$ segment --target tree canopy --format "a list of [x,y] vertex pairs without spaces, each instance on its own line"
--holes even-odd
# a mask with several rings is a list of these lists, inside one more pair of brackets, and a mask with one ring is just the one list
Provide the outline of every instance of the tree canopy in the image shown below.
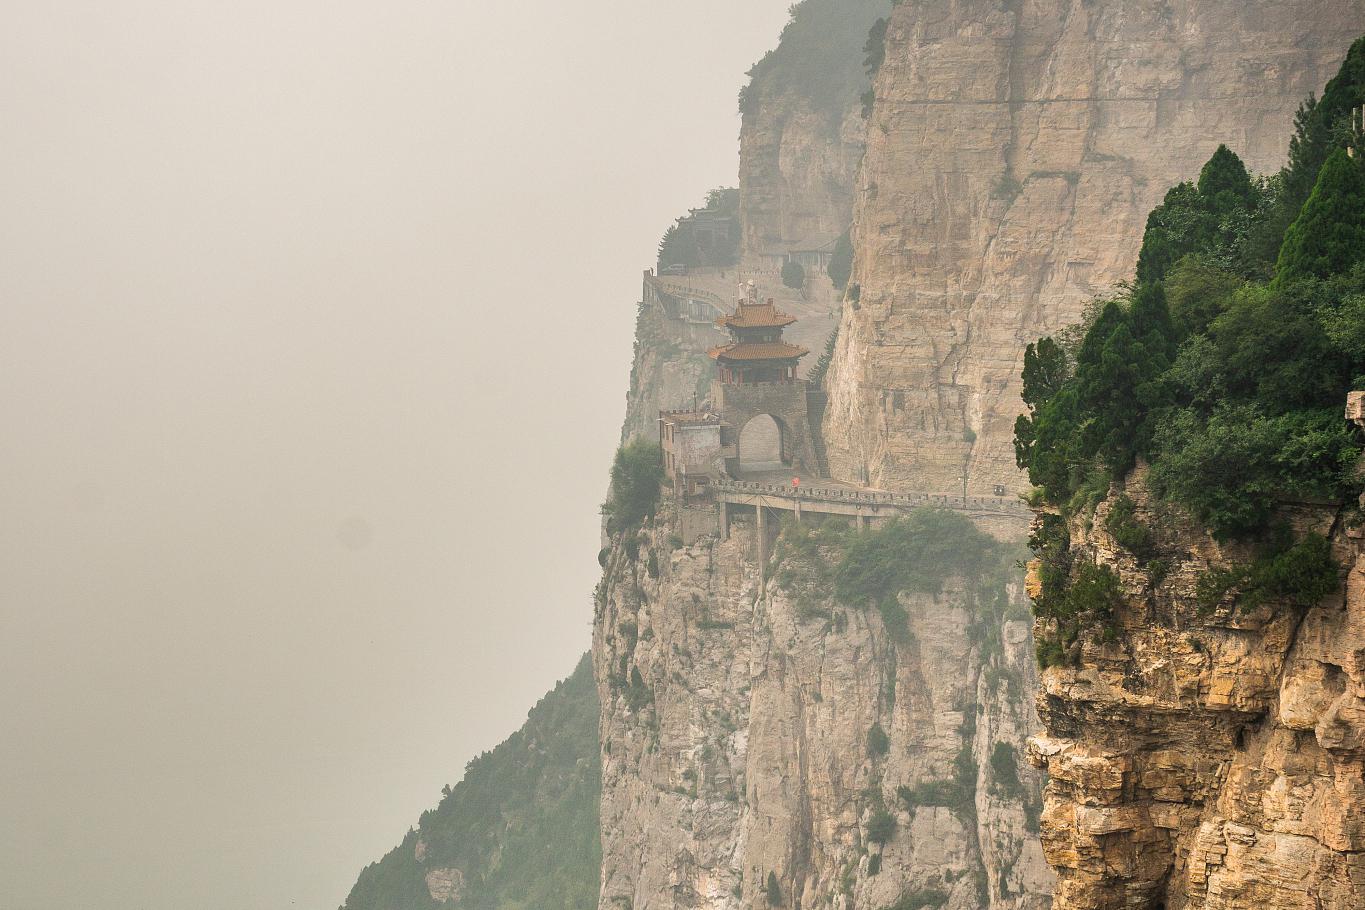
[[[1365,372],[1365,167],[1339,147],[1326,151],[1299,210],[1279,228],[1272,268],[1261,251],[1297,173],[1255,182],[1235,153],[1220,145],[1194,182],[1175,186],[1149,218],[1134,285],[1114,299],[1102,301],[1071,341],[1045,338],[1026,348],[1022,395],[1029,412],[1016,422],[1016,458],[1046,499],[1065,508],[1078,508],[1143,459],[1152,463],[1152,485],[1159,494],[1187,506],[1220,538],[1262,534],[1277,501],[1286,497],[1346,497],[1361,486],[1352,469],[1361,449],[1355,431],[1340,418],[1345,395]],[[1291,169],[1308,167],[1320,144],[1319,127],[1334,122],[1311,103],[1301,113]],[[1365,43],[1357,42],[1340,76],[1328,85],[1333,109],[1361,96]]]

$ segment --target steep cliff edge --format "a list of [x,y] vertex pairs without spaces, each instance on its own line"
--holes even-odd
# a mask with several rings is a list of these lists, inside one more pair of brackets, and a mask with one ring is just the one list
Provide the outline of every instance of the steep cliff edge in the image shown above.
[[807,244],[818,245],[836,238],[849,228],[852,212],[854,179],[863,154],[865,128],[860,97],[867,86],[863,49],[874,21],[890,12],[890,0],[805,0],[793,7],[793,15],[776,48],[750,70],[750,81],[741,94],[740,185],[742,201],[742,256],[746,269],[774,268],[781,255]]
[[[1035,836],[1039,781],[1023,762],[1022,742],[1037,726],[1027,695],[1036,686],[1027,616],[1005,549],[954,515],[924,516],[909,537],[962,553],[981,552],[980,562],[929,583],[891,584],[893,628],[877,610],[848,605],[831,582],[852,547],[873,539],[837,527],[785,527],[765,583],[752,527],[738,522],[728,539],[707,538],[685,548],[662,520],[611,551],[598,599],[593,652],[602,703],[603,795],[602,908],[880,907],[1046,908],[1051,882]],[[907,550],[902,564],[937,571]]]
[[1034,753],[1051,773],[1042,828],[1046,857],[1059,873],[1058,910],[1117,908],[1276,908],[1280,910],[1352,910],[1365,904],[1365,605],[1365,535],[1334,509],[1300,509],[1294,524],[1330,535],[1333,555],[1345,569],[1343,590],[1304,611],[1277,601],[1241,610],[1227,597],[1211,608],[1200,608],[1199,583],[1209,570],[1245,558],[1236,548],[1219,547],[1196,523],[1178,521],[1148,494],[1139,475],[1126,485],[1138,519],[1157,531],[1156,547],[1173,557],[1158,577],[1117,544],[1104,523],[1117,498],[1102,503],[1089,530],[1081,520],[1072,525],[1072,545],[1120,578],[1123,595],[1114,613],[1112,642],[1084,636],[1074,663],[1045,670],[1039,704],[1048,731],[1033,744]]
[[1359,40],[1318,104],[1306,106],[1296,120],[1289,167],[1272,181],[1252,181],[1238,157],[1220,147],[1192,182],[1175,186],[1148,220],[1133,287],[1089,312],[1080,330],[1027,347],[1022,382],[1029,413],[1018,422],[1014,440],[1041,507],[1034,528],[1030,584],[1043,671],[1039,708],[1045,728],[1030,752],[1050,773],[1041,833],[1047,858],[1059,875],[1057,910],[1251,910],[1343,910],[1365,906],[1365,778],[1365,437],[1365,353],[1365,169],[1360,118],[1365,99],[1365,39]]
[[[593,653],[602,703],[602,910],[786,908],[1046,908],[1053,882],[1036,837],[1041,781],[1023,760],[1024,742],[1039,727],[1030,699],[1037,684],[1020,578],[1003,558],[988,580],[952,576],[930,590],[894,589],[889,596],[905,627],[889,630],[880,610],[841,601],[830,585],[855,535],[837,528],[786,528],[771,564],[761,565],[751,523],[685,547],[669,523],[667,501],[652,524],[617,535],[604,553],[604,577],[598,592]],[[741,216],[744,226],[742,277],[757,276],[812,237],[837,236],[851,221],[852,182],[863,148],[864,47],[872,24],[891,3],[800,2],[777,50],[757,66],[742,97]],[[699,358],[709,332],[677,317],[645,280],[625,435],[652,438],[657,410],[690,405],[693,392],[710,375]],[[805,293],[777,292],[779,308],[800,317],[791,337],[818,352],[829,331],[821,321],[833,300],[826,277],[809,275]],[[985,535],[959,523],[954,532],[978,542]],[[775,277],[761,277],[761,295],[772,294]],[[692,277],[654,284],[705,284]]]
[[1224,142],[1261,172],[1279,167],[1298,103],[1325,83],[1365,21],[1363,0],[1170,0],[1045,0],[1025,4],[995,0],[925,0],[898,4],[891,15],[867,133],[867,151],[856,194],[854,278],[861,297],[845,309],[836,359],[829,373],[826,423],[830,468],[839,479],[901,489],[956,490],[965,471],[972,491],[1019,487],[1010,438],[1020,393],[1019,379],[1024,344],[1077,319],[1086,301],[1131,277],[1147,215],[1173,183],[1191,174]]

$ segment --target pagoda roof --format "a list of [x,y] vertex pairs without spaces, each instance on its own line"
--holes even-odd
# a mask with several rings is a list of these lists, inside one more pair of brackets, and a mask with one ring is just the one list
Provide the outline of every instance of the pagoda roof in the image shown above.
[[717,325],[735,328],[781,328],[797,322],[796,318],[777,310],[772,299],[762,304],[740,301],[735,313],[722,316],[717,321]]
[[734,361],[760,361],[793,360],[801,358],[810,352],[806,348],[781,342],[770,343],[737,343],[714,348],[709,353],[710,357],[717,360]]

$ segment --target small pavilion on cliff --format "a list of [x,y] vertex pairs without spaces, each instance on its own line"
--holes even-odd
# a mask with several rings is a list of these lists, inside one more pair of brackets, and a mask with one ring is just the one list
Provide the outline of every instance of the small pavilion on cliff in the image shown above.
[[768,382],[795,383],[800,359],[809,353],[808,349],[785,342],[782,338],[783,329],[797,320],[793,316],[779,312],[771,298],[765,303],[758,302],[755,290],[751,287],[747,299],[740,301],[734,313],[720,317],[716,323],[729,331],[732,343],[712,349],[708,354],[717,361],[719,382],[726,385],[762,383]]

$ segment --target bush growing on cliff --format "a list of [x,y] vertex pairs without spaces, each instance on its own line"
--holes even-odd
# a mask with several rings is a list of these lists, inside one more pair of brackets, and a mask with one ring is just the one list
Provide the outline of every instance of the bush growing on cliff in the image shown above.
[[896,819],[884,805],[878,805],[873,810],[866,825],[866,831],[869,842],[883,845],[893,837],[897,826]]
[[661,486],[664,476],[661,448],[645,439],[636,439],[620,447],[616,454],[611,471],[611,491],[609,499],[603,507],[603,512],[607,517],[607,528],[610,533],[630,532],[637,529],[656,512],[661,495]]
[[903,896],[886,910],[922,910],[940,907],[947,903],[950,895],[939,889],[922,889]]
[[1006,550],[962,515],[946,510],[923,509],[892,521],[880,529],[847,536],[847,543],[834,572],[834,594],[842,603],[857,607],[869,606],[878,609],[890,636],[902,644],[909,638],[908,613],[898,600],[902,592],[938,595],[949,578],[962,578],[971,596],[982,587],[999,583],[1008,562]]
[[765,890],[768,904],[771,906],[780,906],[782,902],[782,894],[779,882],[774,872],[770,871],[767,878]]
[[867,737],[868,756],[875,758],[883,757],[888,754],[890,747],[889,737],[880,723],[874,723],[869,730]]
[[1018,773],[1017,752],[1011,744],[1003,742],[995,742],[990,758],[993,782],[998,792],[1007,799],[1020,800],[1024,795],[1023,786]]
[[854,537],[836,570],[835,592],[843,602],[853,605],[878,601],[905,591],[930,594],[939,594],[946,579],[956,576],[970,581],[996,569],[1000,565],[1001,547],[966,517],[952,511],[924,509],[890,522],[883,527]]
[[1136,505],[1132,499],[1126,495],[1120,495],[1110,505],[1109,512],[1105,520],[1105,527],[1118,545],[1140,560],[1144,560],[1152,556],[1153,540],[1152,532],[1136,519]]
[[851,244],[851,236],[849,231],[845,231],[837,240],[827,270],[827,274],[836,288],[842,291],[846,288],[852,273],[853,248]]
[[1330,544],[1322,535],[1310,534],[1300,541],[1293,543],[1286,527],[1280,526],[1275,531],[1274,540],[1260,555],[1246,564],[1211,571],[1198,581],[1196,596],[1201,613],[1209,613],[1232,592],[1236,594],[1235,605],[1242,609],[1254,609],[1269,602],[1286,602],[1300,609],[1309,609],[1340,588],[1339,569],[1332,557]]

